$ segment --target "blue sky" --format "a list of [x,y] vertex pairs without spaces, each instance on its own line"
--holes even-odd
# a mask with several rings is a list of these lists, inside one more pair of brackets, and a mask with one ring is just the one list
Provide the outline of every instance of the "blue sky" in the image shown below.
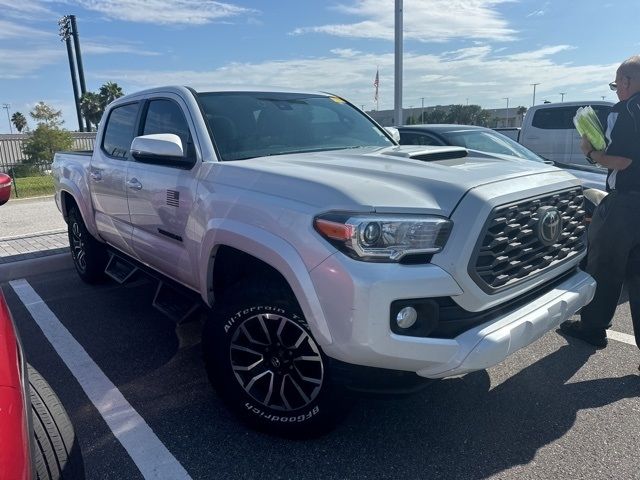
[[[66,13],[77,16],[88,90],[95,90],[106,81],[116,81],[128,93],[154,85],[182,84],[205,90],[224,85],[280,86],[336,92],[368,110],[375,107],[373,82],[377,66],[380,72],[379,109],[393,108],[393,0],[289,0],[220,2],[203,0],[0,0],[0,104],[9,103],[12,110],[26,114],[40,99],[62,110],[68,129],[77,129],[66,49],[57,35],[57,19]],[[614,78],[616,66],[629,56],[640,53],[640,37],[636,36],[640,7],[639,0],[404,0],[404,107],[433,105],[470,102],[494,109],[509,105],[532,105],[532,83],[538,83],[536,101],[560,101],[560,92],[566,92],[565,100],[617,100],[606,84]],[[10,131],[5,110],[0,110],[0,134]]]

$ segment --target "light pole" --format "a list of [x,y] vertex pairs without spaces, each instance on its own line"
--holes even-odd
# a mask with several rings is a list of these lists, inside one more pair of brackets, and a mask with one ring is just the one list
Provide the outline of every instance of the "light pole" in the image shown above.
[[561,102],[565,101],[564,100],[564,94],[565,96],[566,92],[560,92],[561,98]]
[[11,121],[10,116],[10,104],[5,103],[5,104],[1,105],[3,106],[1,107],[5,109],[7,113],[7,117],[9,124],[10,133],[13,134]]
[[606,97],[607,96],[601,96],[601,99],[604,101]]
[[403,121],[402,106],[402,75],[403,69],[402,65],[403,61],[403,0],[395,0],[395,58],[394,93],[394,114],[396,125],[402,125]]
[[504,97],[502,98],[506,100],[506,125],[504,126],[508,127],[509,125],[509,97]]
[[76,65],[73,53],[73,48],[71,39],[72,35],[72,31],[71,20],[69,16],[63,16],[58,22],[60,28],[59,33],[61,40],[65,42],[67,50],[72,83],[74,97],[78,122],[79,131],[84,132],[82,115],[80,105],[80,97],[78,85]]
[[421,113],[420,122],[423,123],[424,123],[424,97],[421,97]]
[[541,84],[539,83],[534,83],[529,85],[533,86],[533,97],[532,106],[536,105],[535,104],[535,103],[536,86]]

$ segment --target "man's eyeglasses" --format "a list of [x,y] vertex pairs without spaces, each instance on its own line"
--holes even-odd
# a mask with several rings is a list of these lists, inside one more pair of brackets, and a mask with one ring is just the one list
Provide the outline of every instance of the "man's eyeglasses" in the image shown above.
[[617,84],[614,80],[613,82],[609,83],[609,87],[613,92],[617,91]]

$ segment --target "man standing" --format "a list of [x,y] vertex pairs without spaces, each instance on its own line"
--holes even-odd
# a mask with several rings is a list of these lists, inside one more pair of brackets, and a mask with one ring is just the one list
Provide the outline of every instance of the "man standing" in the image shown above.
[[623,62],[617,70],[615,80],[609,87],[616,92],[620,102],[613,106],[607,120],[606,136],[608,143],[605,151],[596,151],[584,136],[580,147],[584,154],[594,162],[608,168],[607,186],[608,194],[595,211],[588,233],[589,247],[587,270],[597,281],[596,293],[591,303],[581,310],[581,321],[566,321],[560,327],[560,331],[569,336],[575,337],[599,348],[607,346],[606,329],[610,327],[624,282],[627,286],[636,342],[640,347],[640,265],[630,263],[631,252],[635,250],[640,255],[640,54]]

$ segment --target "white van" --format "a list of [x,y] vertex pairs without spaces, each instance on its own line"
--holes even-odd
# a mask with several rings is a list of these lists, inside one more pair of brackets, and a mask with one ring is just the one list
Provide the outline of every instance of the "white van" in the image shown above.
[[518,142],[546,159],[567,164],[579,164],[586,165],[590,164],[580,149],[580,137],[573,124],[573,118],[578,108],[583,106],[590,105],[594,108],[604,129],[606,129],[606,120],[610,109],[613,103],[604,101],[587,101],[583,102],[567,102],[536,105],[530,108],[525,115]]

